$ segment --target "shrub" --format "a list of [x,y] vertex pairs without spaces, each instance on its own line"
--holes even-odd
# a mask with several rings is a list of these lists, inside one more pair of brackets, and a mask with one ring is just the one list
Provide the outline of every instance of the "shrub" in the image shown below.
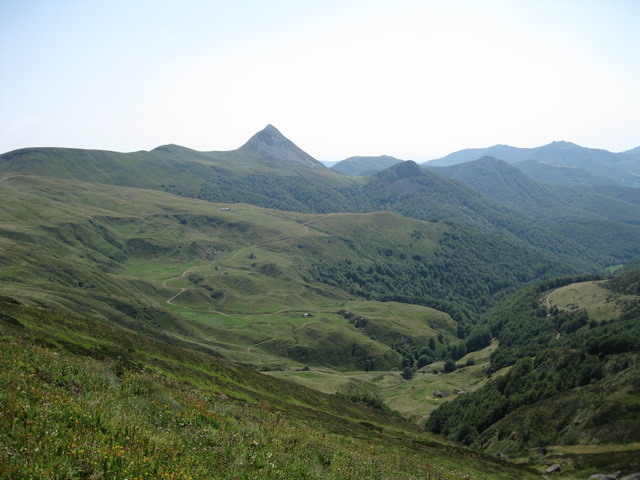
[[404,368],[401,375],[405,380],[409,380],[412,378],[413,378],[415,372],[413,368],[408,366]]
[[455,361],[452,359],[450,359],[445,362],[443,371],[445,372],[443,373],[450,373],[456,370],[457,367]]

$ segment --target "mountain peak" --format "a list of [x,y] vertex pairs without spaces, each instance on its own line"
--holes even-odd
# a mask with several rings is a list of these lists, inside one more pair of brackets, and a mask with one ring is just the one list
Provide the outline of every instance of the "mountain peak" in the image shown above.
[[305,152],[284,136],[277,128],[269,123],[265,128],[253,135],[239,150],[252,151],[266,159],[273,160],[297,163],[308,167],[326,169],[324,165]]
[[184,151],[193,152],[194,151],[189,148],[174,144],[165,144],[167,145],[162,145],[155,148],[150,152],[157,153],[166,153],[173,154],[179,152],[186,152]]
[[339,162],[332,166],[331,169],[344,174],[362,176],[374,174],[402,161],[394,157],[386,155],[382,155],[380,156],[353,156]]
[[622,152],[624,154],[640,154],[640,146],[639,146],[632,149]]
[[508,163],[504,161],[493,156],[487,155],[485,155],[477,160],[467,163],[471,163],[475,162],[480,165],[501,165],[499,166],[507,165],[508,167]]
[[406,161],[402,161],[384,170],[378,174],[386,177],[391,173],[398,179],[409,178],[414,177],[418,177],[424,174],[424,173],[420,166],[415,162],[411,160]]
[[574,143],[562,140],[558,141],[553,141],[549,144],[548,144],[543,147],[549,147],[553,146],[558,147],[563,147],[576,148],[574,147],[580,148],[584,148]]

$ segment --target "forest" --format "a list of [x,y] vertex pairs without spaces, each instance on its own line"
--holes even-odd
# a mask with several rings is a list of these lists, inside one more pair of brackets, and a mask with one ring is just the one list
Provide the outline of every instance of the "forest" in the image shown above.
[[[532,413],[543,405],[561,401],[563,392],[579,403],[587,396],[602,398],[615,392],[633,398],[640,384],[637,367],[640,356],[640,301],[626,302],[625,311],[619,318],[597,321],[590,319],[586,310],[561,311],[555,307],[550,308],[541,301],[545,292],[564,286],[594,279],[584,276],[556,279],[529,286],[509,296],[481,318],[480,325],[490,330],[500,344],[492,355],[488,375],[513,364],[507,374],[494,378],[482,388],[442,405],[431,414],[426,425],[428,430],[477,448],[488,448],[494,434],[505,429],[500,426],[514,411],[519,413],[508,423],[514,429],[514,422],[519,422],[518,448],[522,449],[564,442],[576,442],[578,438],[561,438],[572,418],[567,412],[566,425],[545,425],[549,420],[548,416],[538,417],[539,424],[537,428],[530,426],[522,430],[531,420],[526,417],[534,414],[520,408],[532,405]],[[612,280],[602,283],[613,295],[638,291],[639,270],[632,267]],[[622,404],[607,398],[602,400],[603,405],[619,405],[620,408],[607,408],[610,423],[627,422],[638,418],[638,403],[632,400]],[[639,441],[640,437],[624,428],[618,437],[610,436],[610,441]],[[597,428],[602,408],[593,408],[585,427]],[[576,409],[572,407],[567,410],[575,413]],[[468,346],[474,348],[469,337]],[[572,430],[573,437],[579,434]]]

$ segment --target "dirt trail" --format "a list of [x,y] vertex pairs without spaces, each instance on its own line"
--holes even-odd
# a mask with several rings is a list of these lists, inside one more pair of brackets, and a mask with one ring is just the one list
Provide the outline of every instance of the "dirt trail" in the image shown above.
[[268,342],[275,340],[278,338],[277,335],[271,338],[268,338],[252,345],[248,346],[246,350],[248,352],[250,352],[251,347],[257,347]]
[[[184,305],[178,304],[172,301],[179,296],[184,292],[190,288],[185,287],[181,287],[178,292],[169,298],[165,302],[168,304],[176,306],[187,309],[193,311],[198,311],[198,309],[192,308]],[[170,288],[167,284],[167,282],[184,278],[189,272],[197,267],[201,267],[203,266],[196,265],[189,268],[182,272],[180,276],[170,278],[163,281],[162,285],[166,288]],[[229,316],[226,313],[210,309],[206,312],[210,313],[214,313],[225,316]],[[219,260],[214,260],[203,268],[209,267]]]
[[[182,279],[190,270],[194,268],[194,266],[187,268],[180,276],[170,278],[163,281],[162,286],[166,288],[170,288],[166,285],[167,282],[178,279]],[[183,292],[179,292],[179,293],[175,295],[168,300],[167,299],[167,303],[169,303],[169,300],[173,299],[173,298]],[[183,287],[182,291],[186,290]],[[210,266],[213,262],[211,262]]]
[[552,290],[544,296],[544,302],[546,307],[548,311],[547,316],[551,316],[551,311],[552,307],[551,305],[550,298],[553,292],[553,290]]
[[0,182],[3,181],[9,180],[20,177],[28,177],[32,175],[18,174],[14,174],[16,175],[11,175],[6,177],[2,177],[0,178]]
[[[550,299],[551,295],[553,294],[555,290],[552,290],[546,294],[545,295],[543,300],[545,305],[547,309],[547,317],[551,317],[552,315],[551,311],[552,307]],[[561,333],[558,331],[554,330],[556,334],[555,339],[556,337],[556,340],[560,339]]]
[[[277,240],[257,243],[248,247],[244,247],[236,251],[228,260],[232,260],[236,258],[238,254],[248,249],[258,247],[270,245],[293,240],[300,238],[308,234],[309,229],[308,224],[324,218],[332,214],[328,214],[326,215],[312,219],[302,224],[304,227],[304,231],[296,235]],[[166,283],[172,281],[182,279],[192,270],[196,268],[206,268],[221,260],[223,258],[212,261],[204,267],[198,265],[189,267],[181,275],[164,280],[162,286],[166,288],[170,288]],[[195,311],[198,310],[182,305],[173,302],[176,298],[190,288],[183,287],[175,294],[166,300],[166,303],[172,305]],[[208,313],[214,313],[226,316],[229,316],[227,314],[214,310],[208,310]],[[270,314],[278,313],[287,310],[287,309],[272,313]]]
[[287,241],[293,240],[304,236],[308,233],[309,229],[308,225],[309,221],[302,225],[304,226],[304,231],[301,233],[297,235],[278,240],[271,241],[254,244],[253,247],[263,246],[270,245]]
[[[268,342],[273,341],[278,339],[278,335],[276,334],[275,336],[258,342],[247,347],[246,351],[249,352],[252,347],[256,347],[264,344]],[[297,329],[301,329],[312,322],[313,321],[308,321],[303,324],[299,327]],[[297,328],[292,325],[290,325],[294,338],[295,338],[295,334],[294,333]]]

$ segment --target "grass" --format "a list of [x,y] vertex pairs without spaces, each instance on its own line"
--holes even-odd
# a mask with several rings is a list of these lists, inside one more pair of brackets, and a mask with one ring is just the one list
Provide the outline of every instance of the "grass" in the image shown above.
[[[0,267],[7,281],[0,283],[0,292],[46,307],[81,313],[106,322],[115,323],[204,351],[215,351],[233,361],[263,369],[298,370],[307,365],[334,372],[323,379],[329,385],[345,371],[361,369],[367,361],[378,370],[400,369],[401,356],[392,347],[408,338],[420,349],[440,333],[448,341],[455,341],[456,324],[446,313],[420,306],[357,300],[337,289],[310,281],[307,272],[312,262],[350,259],[355,262],[370,261],[389,249],[432,255],[438,238],[448,226],[407,219],[393,213],[310,215],[282,212],[245,205],[233,205],[231,211],[220,211],[220,205],[177,197],[159,192],[101,185],[88,185],[33,177],[21,177],[0,185],[5,191],[0,224],[22,231],[32,239],[24,244],[7,240],[7,255]],[[432,409],[430,393],[438,382],[420,374],[409,389],[399,378],[399,370],[348,380],[381,391],[394,407],[415,419],[422,419]],[[340,313],[344,309],[367,318],[367,328],[355,328]],[[62,253],[67,261],[50,273],[42,270],[44,265],[58,265]],[[68,283],[61,282],[65,271],[74,272]],[[47,200],[54,196],[64,202],[61,207]],[[23,205],[35,206],[28,217]],[[56,235],[42,234],[43,228],[56,231]],[[96,260],[103,262],[108,268],[97,269]],[[89,288],[78,288],[78,278]],[[458,388],[468,388],[463,381]]]
[[274,379],[212,357],[90,320],[4,301],[0,302],[0,410],[0,478],[175,478],[276,478],[280,479],[317,478],[453,479],[474,478],[535,478],[530,472],[454,446],[426,434],[410,424],[371,409]]
[[537,469],[540,474],[544,474],[546,469],[553,464],[559,463],[562,469],[561,478],[580,480],[599,474],[609,474],[619,471],[624,475],[640,470],[640,446],[637,442],[628,444],[582,445],[554,445],[546,447],[547,453],[542,455],[539,448],[530,450],[527,456],[513,461],[539,465]]
[[598,454],[625,451],[640,451],[640,442],[633,442],[635,443],[621,444],[589,445],[579,445],[557,446],[549,447],[550,453],[555,455],[574,454]]
[[586,310],[591,320],[599,321],[603,321],[620,317],[627,310],[626,301],[636,300],[634,297],[620,294],[604,287],[602,282],[596,281],[591,282],[575,283],[554,290],[549,294],[548,301],[552,306],[556,306],[561,310],[574,310],[581,309]]
[[[417,371],[411,380],[403,379],[400,371],[377,371],[369,372],[357,371],[343,372],[320,368],[305,370],[298,368],[291,368],[281,371],[267,372],[270,376],[290,380],[314,389],[331,394],[339,393],[356,394],[365,393],[382,399],[386,405],[417,424],[423,424],[431,412],[442,403],[453,400],[457,395],[441,398],[433,397],[434,390],[470,392],[482,386],[488,381],[486,374],[490,354],[495,348],[495,344],[487,348],[467,355],[456,363],[463,366],[470,357],[474,359],[475,365],[461,368],[451,373],[446,374],[434,372],[442,372],[444,362],[436,362]],[[495,375],[500,375],[506,372],[499,372]]]
[[[447,315],[428,308],[356,301],[343,291],[314,281],[310,272],[315,263],[340,261],[369,262],[400,246],[407,251],[430,256],[442,230],[449,227],[404,218],[393,213],[311,215],[283,212],[235,203],[229,212],[220,210],[223,205],[178,197],[157,191],[21,176],[2,182],[0,229],[4,248],[0,254],[0,293],[69,313],[75,312],[159,336],[170,335],[183,344],[190,343],[217,350],[229,358],[261,367],[297,366],[304,362],[340,369],[362,368],[368,348],[379,359],[377,368],[399,367],[400,358],[392,347],[402,336],[411,338],[421,347],[440,332],[450,339],[456,325]],[[368,317],[369,328],[359,331],[337,313],[347,308]],[[337,347],[358,353],[350,356],[337,355]],[[300,322],[302,313],[313,313],[314,321]],[[419,239],[410,235],[417,230],[423,232]]]

